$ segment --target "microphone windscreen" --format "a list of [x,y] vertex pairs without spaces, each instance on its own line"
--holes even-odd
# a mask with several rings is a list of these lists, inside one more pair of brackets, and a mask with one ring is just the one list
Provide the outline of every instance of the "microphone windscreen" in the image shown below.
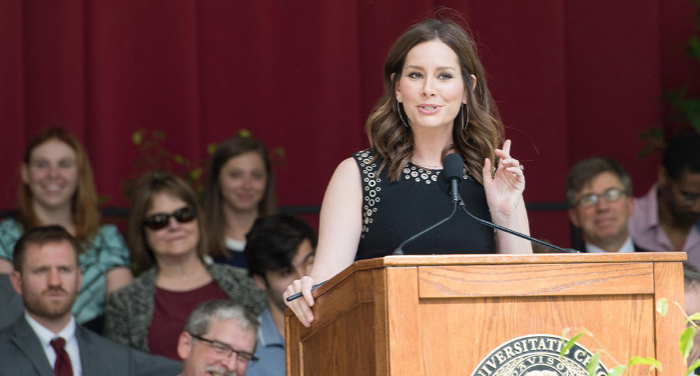
[[444,178],[448,181],[455,178],[461,181],[463,177],[463,161],[460,155],[452,153],[445,156],[443,163],[443,170]]

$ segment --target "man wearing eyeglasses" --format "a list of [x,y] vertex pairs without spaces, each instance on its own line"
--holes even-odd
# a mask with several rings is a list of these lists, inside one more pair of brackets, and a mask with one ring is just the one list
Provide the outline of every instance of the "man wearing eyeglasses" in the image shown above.
[[260,324],[254,315],[241,306],[229,300],[212,300],[200,304],[190,313],[178,343],[178,353],[183,360],[183,371],[181,376],[245,376],[247,369],[258,359],[254,356],[256,343],[256,334]]
[[634,211],[634,204],[631,198],[632,189],[631,180],[628,175],[619,163],[611,159],[596,157],[578,162],[569,172],[566,191],[569,205],[569,217],[574,226],[580,228],[584,245],[573,245],[583,251],[594,253],[613,252],[625,252],[644,251],[634,244],[628,232],[628,222]]
[[698,227],[700,216],[700,134],[692,130],[689,134],[682,134],[671,141],[664,152],[663,165],[659,168],[657,182],[645,196],[635,200],[636,211],[630,222],[630,232],[635,242],[648,249],[655,251],[683,251],[687,253],[688,263],[700,269],[700,233]]

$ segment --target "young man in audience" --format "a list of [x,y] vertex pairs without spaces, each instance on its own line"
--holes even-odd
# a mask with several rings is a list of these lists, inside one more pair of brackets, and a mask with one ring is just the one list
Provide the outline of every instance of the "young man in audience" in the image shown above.
[[60,226],[37,227],[25,233],[16,243],[13,252],[13,264],[14,270],[10,276],[15,291],[22,296],[25,312],[14,324],[0,332],[0,375],[46,376],[139,375],[176,375],[182,367],[179,363],[160,357],[152,356],[115,343],[92,332],[77,324],[71,310],[78,294],[82,278],[78,263],[79,243]]
[[258,346],[255,355],[262,360],[248,374],[252,376],[285,376],[284,312],[285,308],[283,293],[292,282],[308,274],[314,259],[317,238],[314,230],[304,221],[295,217],[284,215],[278,215],[258,219],[246,237],[247,242],[244,252],[248,262],[249,272],[258,287],[267,294],[268,308],[260,317],[261,326],[258,332]]
[[595,157],[580,162],[573,166],[567,178],[566,189],[567,200],[570,207],[568,216],[575,227],[580,228],[584,243],[573,245],[580,250],[593,253],[614,252],[625,252],[644,251],[640,247],[634,244],[628,232],[628,222],[634,211],[634,204],[631,196],[632,192],[631,181],[628,175],[619,163],[611,159]]
[[693,132],[687,135],[682,135],[671,141],[664,153],[663,165],[659,168],[657,182],[644,197],[635,199],[635,211],[630,222],[630,233],[635,243],[652,251],[683,251],[687,253],[688,262],[696,268],[700,268],[700,234],[697,223],[700,218],[700,134]]
[[245,376],[248,368],[258,359],[254,356],[256,341],[256,334],[260,324],[256,318],[244,308],[230,300],[211,300],[198,305],[190,314],[185,325],[184,331],[180,335],[177,349],[180,356],[183,360],[183,371],[181,376],[199,376],[203,375],[220,376]]

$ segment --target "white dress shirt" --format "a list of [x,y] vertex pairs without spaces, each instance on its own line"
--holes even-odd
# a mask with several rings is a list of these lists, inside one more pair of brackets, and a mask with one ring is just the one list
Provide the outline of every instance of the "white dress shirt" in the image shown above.
[[25,318],[38,337],[51,366],[53,369],[57,357],[56,353],[50,343],[55,338],[60,337],[66,340],[65,348],[70,358],[74,376],[82,376],[82,367],[77,339],[75,334],[76,332],[76,322],[72,315],[70,322],[57,334],[47,329],[25,312]]
[[[629,235],[627,239],[620,249],[614,252],[635,252],[633,243],[632,239]],[[606,251],[589,243],[585,243],[585,251],[589,253],[614,253],[611,251]]]

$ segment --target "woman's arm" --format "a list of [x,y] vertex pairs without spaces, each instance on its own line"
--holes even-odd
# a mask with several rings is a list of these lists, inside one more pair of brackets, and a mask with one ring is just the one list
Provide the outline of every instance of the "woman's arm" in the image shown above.
[[314,263],[310,275],[292,283],[284,294],[285,298],[299,292],[303,293],[304,297],[287,303],[304,325],[309,326],[313,320],[313,314],[310,307],[315,303],[310,290],[314,284],[328,280],[353,263],[357,251],[362,229],[362,202],[363,196],[361,178],[359,168],[353,158],[348,158],[338,166],[329,184],[324,197],[320,215],[319,240]]
[[[502,149],[496,149],[496,154],[500,159],[496,172],[492,175],[492,162],[487,158],[484,163],[483,178],[489,208],[494,223],[513,230],[529,235],[529,223],[522,194],[525,188],[525,180],[519,161],[510,156],[511,140],[506,140]],[[511,254],[533,253],[531,242],[501,231],[497,230],[496,236],[497,248],[498,253]]]
[[320,215],[319,240],[314,262],[310,276],[320,282],[329,279],[353,263],[357,251],[362,229],[362,186],[359,168],[353,158],[348,158],[338,166],[330,182],[325,194]]
[[130,269],[126,267],[116,267],[109,270],[106,275],[106,283],[105,298],[111,293],[127,285],[133,281],[133,276]]
[[13,264],[10,262],[4,259],[0,259],[0,274],[11,274],[14,269]]
[[130,267],[130,254],[123,237],[115,225],[106,224],[101,226],[96,247],[102,251],[99,254],[98,263],[107,270],[106,276],[105,299],[111,293],[116,291],[132,282],[133,276]]
[[[532,243],[525,239],[520,238],[502,231],[496,229],[496,247],[498,253],[505,254],[515,254],[532,253]],[[516,210],[516,216],[514,220],[506,220],[508,219],[498,220],[494,219],[494,223],[495,223],[508,228],[513,229],[526,235],[530,235],[529,226],[529,222],[524,201],[521,201]]]

